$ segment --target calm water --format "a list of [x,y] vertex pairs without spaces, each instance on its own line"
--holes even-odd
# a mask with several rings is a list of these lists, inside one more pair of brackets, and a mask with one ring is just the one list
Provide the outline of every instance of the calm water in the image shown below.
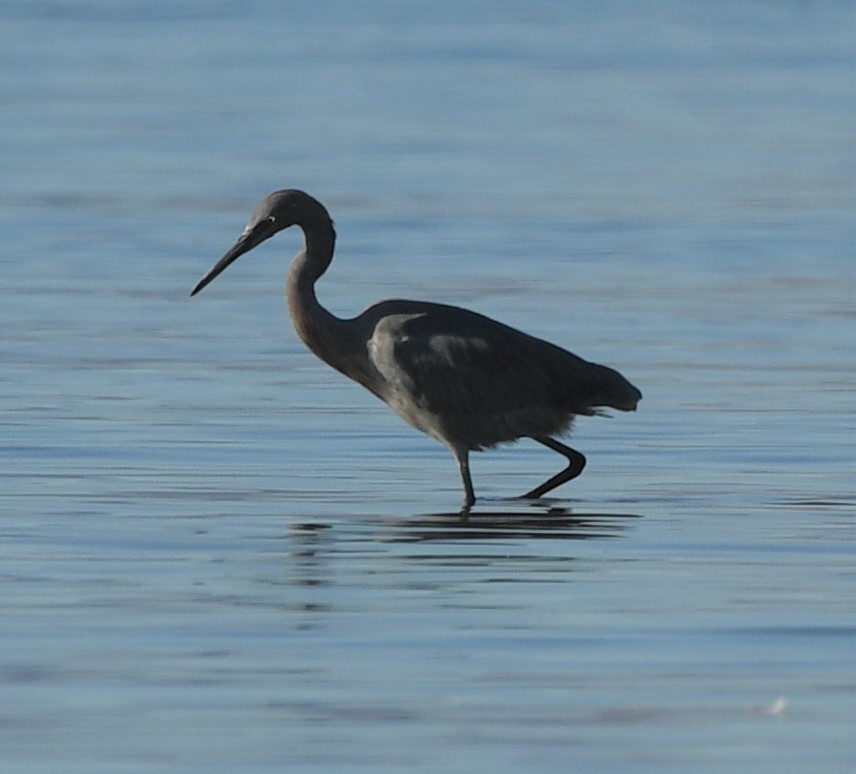
[[[0,467],[0,768],[4,771],[550,771],[843,772],[856,769],[856,634],[854,434],[854,4],[667,2],[645,12],[636,4],[437,2],[423,4],[334,2],[289,8],[270,2],[57,3],[27,0],[0,9],[0,95],[2,99]],[[462,303],[621,369],[646,395],[636,415],[580,420],[573,441],[590,459],[585,475],[537,505],[510,500],[560,468],[556,455],[524,442],[473,459],[479,504],[465,527],[454,517],[462,495],[451,455],[307,353],[291,330],[280,295],[287,258],[300,244],[290,231],[239,262],[196,299],[187,292],[237,236],[260,196],[286,186],[306,188],[327,203],[338,223],[339,257],[319,290],[323,301],[343,316],[390,295]]]

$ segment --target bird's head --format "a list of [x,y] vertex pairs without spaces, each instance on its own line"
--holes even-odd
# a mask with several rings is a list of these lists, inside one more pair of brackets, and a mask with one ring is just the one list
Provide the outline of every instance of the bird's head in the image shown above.
[[258,205],[243,232],[235,243],[225,254],[201,279],[191,293],[191,297],[198,293],[238,258],[251,250],[278,232],[293,226],[307,223],[314,219],[323,219],[330,220],[326,210],[317,200],[302,191],[291,189],[272,192]]

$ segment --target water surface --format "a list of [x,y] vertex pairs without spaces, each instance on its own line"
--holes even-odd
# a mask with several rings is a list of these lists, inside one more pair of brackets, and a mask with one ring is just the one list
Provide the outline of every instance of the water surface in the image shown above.
[[[856,764],[856,632],[853,565],[854,197],[852,4],[668,3],[651,12],[623,2],[595,8],[576,3],[324,4],[312,8],[225,2],[201,4],[8,3],[2,15],[3,153],[0,422],[0,532],[3,541],[0,763],[10,771],[446,770],[451,771],[850,771]],[[556,455],[527,442],[474,457],[478,504],[466,525],[456,517],[462,494],[452,456],[307,353],[291,330],[281,299],[282,275],[300,234],[285,233],[242,260],[192,301],[189,289],[237,236],[260,196],[285,186],[305,188],[328,204],[339,229],[338,258],[318,289],[324,304],[344,316],[384,297],[413,297],[466,305],[622,370],[646,395],[637,414],[579,421],[572,441],[590,460],[585,475],[539,503],[512,500],[562,466]]]

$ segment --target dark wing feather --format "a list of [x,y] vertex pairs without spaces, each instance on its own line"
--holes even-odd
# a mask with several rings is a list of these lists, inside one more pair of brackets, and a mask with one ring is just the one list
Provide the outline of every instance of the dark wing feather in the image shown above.
[[478,314],[454,307],[409,302],[406,308],[383,316],[378,322],[372,341],[374,363],[385,377],[407,392],[413,401],[431,413],[441,415],[484,415],[520,411],[534,407],[547,408],[573,413],[591,413],[597,399],[603,390],[604,368],[588,362],[556,346]]

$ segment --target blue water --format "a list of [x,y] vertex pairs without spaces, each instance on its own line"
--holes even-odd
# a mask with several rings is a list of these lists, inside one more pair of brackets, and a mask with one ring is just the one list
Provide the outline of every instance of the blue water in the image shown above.
[[[0,358],[0,770],[13,772],[184,771],[850,771],[856,768],[856,553],[854,463],[856,115],[852,2],[514,3],[464,3],[81,2],[66,4],[28,0],[1,7]],[[589,457],[585,475],[538,504],[511,500],[562,467],[556,456],[527,442],[474,457],[478,503],[466,526],[455,515],[463,495],[451,455],[308,353],[291,329],[281,298],[282,277],[300,236],[288,231],[237,263],[195,299],[188,291],[238,235],[259,198],[280,187],[303,187],[329,205],[339,232],[337,259],[318,289],[322,301],[343,317],[385,297],[412,297],[466,305],[621,370],[645,393],[638,414],[579,420],[572,443]]]

